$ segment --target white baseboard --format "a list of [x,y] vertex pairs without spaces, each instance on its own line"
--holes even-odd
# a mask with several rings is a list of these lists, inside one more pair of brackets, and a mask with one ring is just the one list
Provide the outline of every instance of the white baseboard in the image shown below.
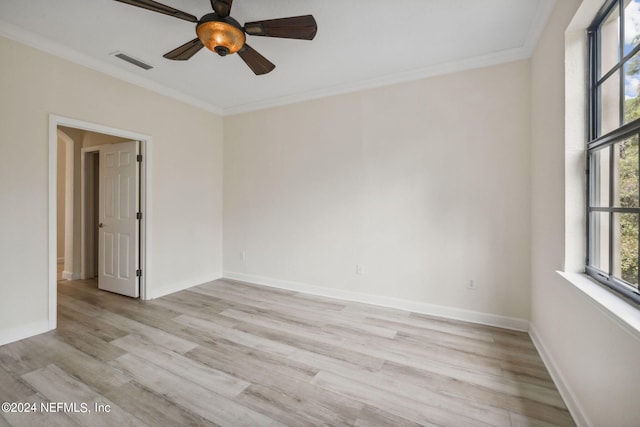
[[24,339],[36,335],[49,331],[49,323],[46,319],[45,321],[31,323],[14,328],[12,328],[0,331],[0,346]]
[[252,283],[276,288],[289,290],[326,297],[363,303],[404,310],[413,312],[486,325],[521,331],[529,331],[529,320],[486,313],[473,311],[457,308],[395,298],[355,292],[281,280],[228,271],[224,271],[224,278]]
[[63,271],[62,274],[62,279],[67,280],[73,281],[74,280],[80,280],[80,275],[79,273],[75,273],[75,275],[73,272]]
[[196,286],[209,282],[220,279],[223,277],[222,273],[217,272],[208,276],[204,276],[197,279],[187,281],[158,289],[152,289],[150,290],[148,299],[153,299],[161,297],[177,292]]
[[553,380],[558,390],[569,410],[575,422],[578,427],[588,427],[592,426],[585,413],[568,384],[565,380],[560,370],[555,363],[553,358],[546,348],[533,323],[530,324],[529,334],[534,344]]

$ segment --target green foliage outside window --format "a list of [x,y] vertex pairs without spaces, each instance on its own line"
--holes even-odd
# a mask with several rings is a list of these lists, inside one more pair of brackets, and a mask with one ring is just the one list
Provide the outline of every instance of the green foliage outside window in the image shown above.
[[[638,158],[639,152],[638,137],[633,137],[620,144],[619,177],[619,189],[620,205],[624,207],[638,207]],[[620,251],[621,273],[622,279],[637,287],[638,279],[638,216],[635,214],[620,214]]]
[[[639,207],[639,190],[638,185],[639,179],[638,162],[639,150],[638,137],[636,136],[621,143],[619,147],[619,181],[618,185],[620,207]],[[620,251],[621,273],[622,279],[638,287],[638,216],[634,214],[620,214]],[[625,101],[625,123],[640,118],[640,96]]]

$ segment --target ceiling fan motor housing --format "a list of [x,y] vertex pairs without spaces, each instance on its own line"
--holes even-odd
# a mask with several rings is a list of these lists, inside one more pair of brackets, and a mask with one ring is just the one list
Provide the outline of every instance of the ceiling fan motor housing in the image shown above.
[[213,12],[202,17],[198,23],[196,29],[196,34],[204,46],[221,56],[225,56],[236,52],[244,46],[246,39],[245,34],[240,24],[234,19],[228,16],[222,17]]

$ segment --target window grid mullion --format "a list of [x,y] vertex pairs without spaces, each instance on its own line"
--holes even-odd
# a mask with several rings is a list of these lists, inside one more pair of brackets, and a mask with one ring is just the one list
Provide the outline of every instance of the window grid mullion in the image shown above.
[[624,54],[625,21],[624,16],[624,0],[619,0],[619,31],[618,54],[619,82],[619,125],[622,126],[624,122],[624,117],[625,85],[625,74],[623,58]]
[[[588,38],[588,65],[587,69],[588,77],[587,90],[588,102],[587,133],[588,141],[594,140],[598,135],[598,127],[596,117],[598,117],[597,93],[597,89],[594,84],[598,77],[597,71],[598,67],[599,59],[597,55],[598,51],[595,47],[599,45],[599,31],[589,29],[587,34]],[[586,222],[587,230],[586,247],[587,249],[585,258],[587,269],[592,263],[591,254],[593,250],[593,238],[591,230],[592,224],[591,202],[592,196],[591,183],[593,178],[591,168],[593,155],[588,149],[587,156],[587,181],[586,196],[587,204],[586,209],[587,215]]]
[[590,142],[599,136],[599,127],[597,118],[600,117],[598,103],[598,88],[595,83],[598,79],[598,72],[600,60],[599,55],[599,49],[596,48],[600,43],[600,35],[598,31],[589,31],[589,45],[590,65],[588,68],[589,75],[588,90],[589,103],[588,101],[589,115],[589,124],[588,129],[590,133],[588,136]]
[[[609,234],[608,238],[609,269],[608,274],[610,278],[614,277],[613,271],[614,271],[613,265],[614,261],[613,251],[614,247],[614,213],[611,209],[609,212]],[[609,148],[609,209],[613,208],[614,204],[614,178],[613,174],[614,168],[614,143]]]
[[611,207],[604,207],[592,206],[590,208],[592,212],[610,212],[624,214],[640,214],[640,208],[633,208]]
[[[639,290],[640,290],[640,214],[635,216],[638,223],[638,237],[637,235],[638,242],[638,256],[636,260],[637,269],[638,273],[636,278],[636,282]],[[638,142],[638,153],[639,153],[637,161],[638,173],[637,177],[638,183],[637,191],[639,206],[640,208],[640,133],[637,134]]]
[[[596,30],[589,31],[589,45],[590,65],[587,70],[590,73],[588,86],[589,106],[589,142],[598,138],[600,134],[600,122],[601,112],[599,98],[600,100],[600,91],[597,83],[599,76],[599,72],[601,60],[600,54],[601,36],[600,32]],[[594,240],[595,236],[591,234],[593,224],[596,224],[592,213],[590,200],[594,195],[587,184],[587,198],[588,202],[587,211],[587,261],[587,266],[591,265],[592,260],[591,255],[596,249]],[[587,156],[590,162],[587,166],[587,177],[591,180],[595,178],[590,176],[594,172],[590,171],[593,159],[592,156]]]
[[600,77],[601,78],[596,79],[596,85],[599,86],[610,77],[618,71],[621,66],[621,62],[617,62],[612,68]]

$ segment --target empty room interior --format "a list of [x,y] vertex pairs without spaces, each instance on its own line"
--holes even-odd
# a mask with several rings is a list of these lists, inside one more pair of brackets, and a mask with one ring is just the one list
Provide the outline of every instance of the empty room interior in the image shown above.
[[640,295],[638,291],[640,231],[640,0],[442,0],[356,1],[161,0],[37,1],[0,0],[0,422],[0,426],[135,425],[301,426],[306,425],[393,426],[557,426],[630,427],[640,425]]

